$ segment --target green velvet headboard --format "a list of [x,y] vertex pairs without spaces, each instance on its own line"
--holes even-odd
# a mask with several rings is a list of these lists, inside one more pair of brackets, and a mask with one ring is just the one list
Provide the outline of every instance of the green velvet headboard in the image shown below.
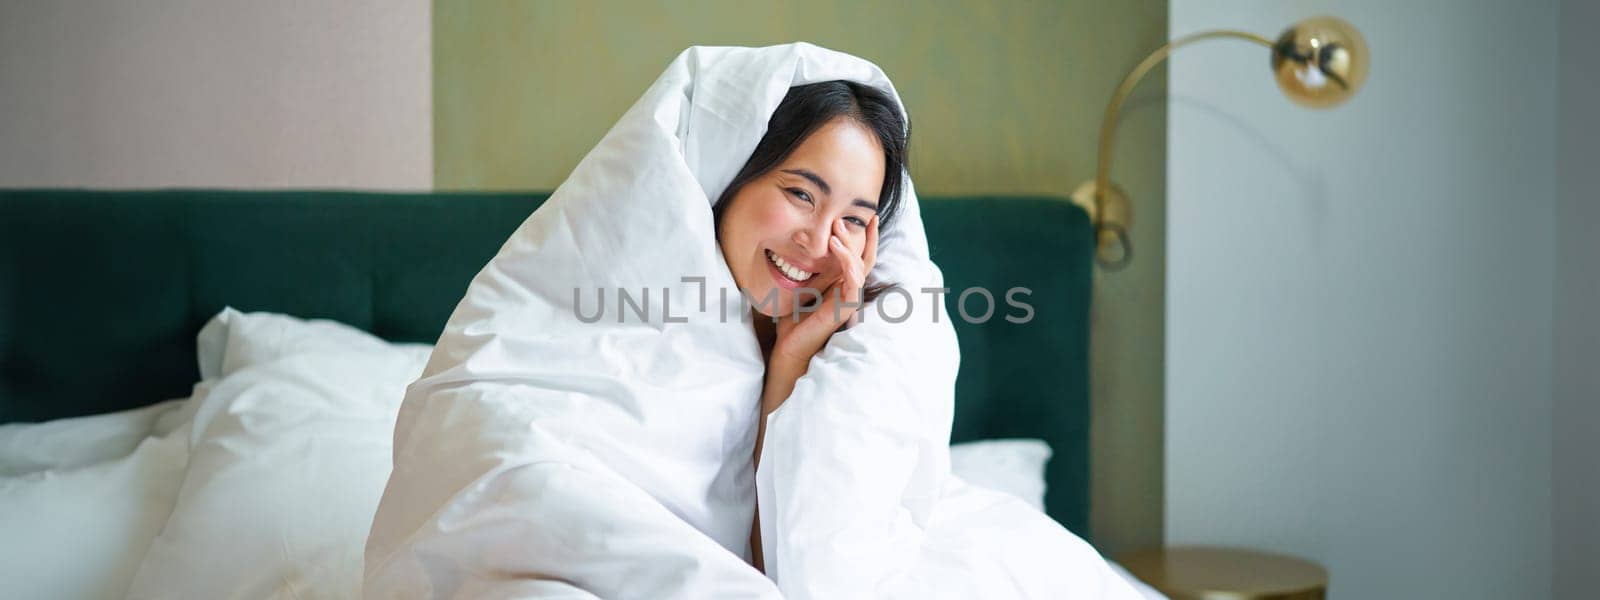
[[[395,193],[173,190],[145,191],[0,190],[0,419],[0,423],[43,420],[120,410],[187,395],[198,377],[194,339],[202,324],[224,307],[340,320],[394,341],[434,342],[472,277],[546,195],[527,193]],[[1049,515],[1088,538],[1088,315],[1092,250],[1086,215],[1061,199],[1006,197],[923,198],[923,214],[933,254],[953,292],[945,298],[959,337],[962,357],[952,441],[1013,437],[1044,438],[1056,452],[1047,472]],[[977,285],[993,291],[997,306],[993,318],[981,325],[963,322],[954,304],[960,291]],[[1032,322],[1008,323],[1004,291],[1018,286],[1031,289]],[[969,314],[983,313],[982,298],[969,297]]]

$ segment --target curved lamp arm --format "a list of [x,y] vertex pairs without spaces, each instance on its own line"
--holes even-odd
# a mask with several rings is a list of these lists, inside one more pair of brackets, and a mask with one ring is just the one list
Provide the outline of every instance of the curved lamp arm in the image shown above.
[[[1333,17],[1317,17],[1296,24],[1283,32],[1276,42],[1252,33],[1234,30],[1211,30],[1183,36],[1158,47],[1129,72],[1114,92],[1104,114],[1100,131],[1095,178],[1080,185],[1070,197],[1088,212],[1096,239],[1096,261],[1106,270],[1119,270],[1131,262],[1133,255],[1128,229],[1131,222],[1131,208],[1125,193],[1109,179],[1110,163],[1118,115],[1127,97],[1146,74],[1178,48],[1203,40],[1217,38],[1236,38],[1257,43],[1272,49],[1271,63],[1281,90],[1295,102],[1313,108],[1325,108],[1339,104],[1353,95],[1364,81],[1369,60],[1367,48],[1358,31],[1347,22]],[[1108,257],[1106,251],[1119,247],[1121,251]]]

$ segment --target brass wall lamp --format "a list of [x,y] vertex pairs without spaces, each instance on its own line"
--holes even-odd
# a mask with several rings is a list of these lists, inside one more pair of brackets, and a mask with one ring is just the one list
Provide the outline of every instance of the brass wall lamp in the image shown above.
[[1310,108],[1330,108],[1347,100],[1362,86],[1368,71],[1370,56],[1365,41],[1351,24],[1337,17],[1323,16],[1300,21],[1282,32],[1276,42],[1252,33],[1233,30],[1204,31],[1175,39],[1156,49],[1133,69],[1116,89],[1103,117],[1099,140],[1096,177],[1079,185],[1071,194],[1071,199],[1087,211],[1097,240],[1096,261],[1106,270],[1120,270],[1132,260],[1133,252],[1128,230],[1131,224],[1131,208],[1125,192],[1109,179],[1110,159],[1118,114],[1124,101],[1144,75],[1178,48],[1197,41],[1214,38],[1237,38],[1258,43],[1271,49],[1271,63],[1279,89],[1294,102]]

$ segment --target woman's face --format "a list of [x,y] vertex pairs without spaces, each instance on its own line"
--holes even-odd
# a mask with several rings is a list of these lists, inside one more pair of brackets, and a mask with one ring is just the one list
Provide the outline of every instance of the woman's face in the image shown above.
[[[779,165],[766,174],[749,181],[729,199],[718,230],[720,246],[737,285],[749,295],[756,310],[768,316],[789,315],[795,309],[796,289],[809,288],[821,294],[841,278],[842,272],[828,244],[835,222],[844,223],[843,243],[859,254],[865,242],[867,225],[876,213],[885,173],[884,151],[874,135],[854,120],[839,117],[813,132]],[[802,294],[801,300],[805,305],[815,301],[811,294]]]

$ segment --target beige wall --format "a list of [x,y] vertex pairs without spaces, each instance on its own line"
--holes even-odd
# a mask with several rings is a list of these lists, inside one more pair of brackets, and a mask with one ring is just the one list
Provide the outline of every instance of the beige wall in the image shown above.
[[[760,45],[803,40],[872,59],[894,79],[913,119],[912,174],[923,194],[1065,194],[1092,174],[1099,114],[1121,75],[1166,37],[1167,0],[1034,2],[852,2],[843,0],[787,3],[713,2],[627,3],[531,2],[436,2],[434,8],[434,153],[436,186],[451,189],[553,189],[679,51],[690,45]],[[1135,199],[1137,260],[1130,270],[1097,278],[1092,369],[1094,411],[1092,524],[1103,550],[1113,552],[1161,541],[1162,455],[1162,378],[1165,142],[1164,71],[1155,72],[1124,114],[1115,177]]]
[[427,0],[355,0],[332,3],[299,0],[278,2],[181,0],[116,1],[7,0],[0,3],[0,186],[149,187],[161,186],[429,188],[432,182],[429,21],[431,7]]

